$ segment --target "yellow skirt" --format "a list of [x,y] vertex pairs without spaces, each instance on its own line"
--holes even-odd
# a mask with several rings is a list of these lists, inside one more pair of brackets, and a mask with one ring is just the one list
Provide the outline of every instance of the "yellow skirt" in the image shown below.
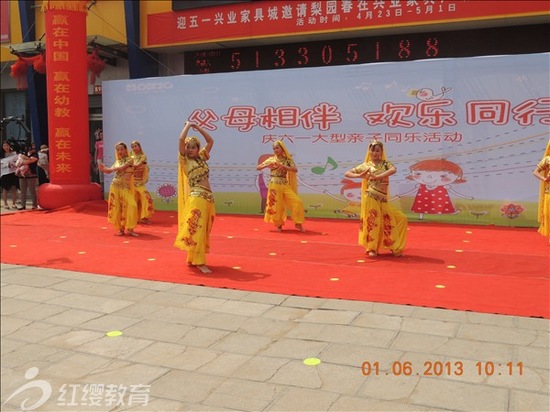
[[137,207],[135,197],[133,191],[127,188],[119,187],[111,185],[109,193],[108,206],[108,222],[114,225],[115,229],[119,231],[132,230],[137,226]]
[[371,251],[378,252],[380,248],[390,250],[394,253],[402,253],[405,247],[407,232],[407,219],[403,212],[395,208],[388,203],[377,200],[369,196],[363,195],[363,209],[361,217],[358,243],[365,247],[366,251]]
[[550,242],[550,193],[545,193],[542,204],[542,210],[539,216],[540,221],[540,225],[538,231],[542,235],[548,237]]
[[137,208],[138,220],[147,219],[151,218],[154,213],[154,208],[152,199],[150,195],[145,186],[141,185],[135,187],[135,193]]
[[210,247],[210,235],[215,217],[215,204],[199,196],[189,196],[186,201],[183,217],[180,223],[174,246],[182,250],[187,251],[187,263],[194,265],[202,265],[206,264],[206,255],[209,251]]
[[287,209],[290,209],[290,214],[291,218],[295,224],[302,224],[305,220],[305,214],[302,200],[299,197],[288,184],[270,183],[268,187],[267,201],[264,218],[264,222],[273,223],[277,228],[283,225],[287,218]]

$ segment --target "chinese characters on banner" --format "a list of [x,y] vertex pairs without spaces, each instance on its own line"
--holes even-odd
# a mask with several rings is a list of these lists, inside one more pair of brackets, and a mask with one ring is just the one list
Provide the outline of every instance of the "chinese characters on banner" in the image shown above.
[[[449,59],[250,72],[222,73],[200,76],[174,76],[103,83],[105,143],[108,147],[120,139],[138,139],[147,150],[150,169],[149,188],[156,202],[166,208],[174,208],[177,159],[174,155],[174,141],[186,120],[198,123],[216,139],[216,149],[210,160],[211,181],[220,213],[257,213],[258,189],[257,161],[272,152],[272,142],[283,139],[299,167],[299,190],[310,217],[348,217],[346,203],[348,198],[343,176],[346,170],[363,162],[368,142],[374,138],[386,143],[386,149],[398,171],[392,178],[392,199],[411,218],[432,218],[449,222],[536,226],[537,183],[532,172],[549,139],[550,112],[549,79],[550,62],[548,53]],[[418,206],[421,198],[436,193],[446,193],[454,204],[445,208],[440,207],[443,201],[427,208]],[[114,160],[112,153],[106,152],[107,162]]]
[[278,1],[260,1],[231,4],[225,6],[209,7],[173,12],[173,11],[147,15],[147,40],[150,47],[176,43],[187,44],[212,42],[215,35],[215,41],[265,37],[345,30],[362,30],[387,27],[477,20],[491,18],[509,18],[514,16],[537,15],[546,15],[548,11],[548,3],[541,1],[502,1],[495,7],[495,1],[463,0],[326,0],[321,1],[305,0],[282,0]]
[[88,104],[86,52],[86,10],[87,1],[46,1],[44,5],[46,29],[46,46],[48,125],[51,164],[50,178],[51,184],[90,184],[88,144]]

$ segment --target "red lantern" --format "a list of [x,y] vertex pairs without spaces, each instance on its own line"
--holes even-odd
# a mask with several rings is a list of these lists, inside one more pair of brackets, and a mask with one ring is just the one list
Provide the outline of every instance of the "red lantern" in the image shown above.
[[19,56],[17,61],[11,67],[10,76],[16,79],[17,83],[16,87],[18,90],[22,90],[27,89],[28,85],[27,80],[27,69],[31,66],[23,57]]
[[99,51],[97,47],[87,56],[87,66],[90,71],[90,84],[93,85],[96,83],[96,77],[100,77],[100,73],[105,69],[106,63],[99,55]]

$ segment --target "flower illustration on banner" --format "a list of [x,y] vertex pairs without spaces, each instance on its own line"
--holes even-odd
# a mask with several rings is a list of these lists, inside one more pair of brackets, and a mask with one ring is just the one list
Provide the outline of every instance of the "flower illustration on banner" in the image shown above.
[[515,205],[511,203],[510,204],[504,205],[501,208],[502,216],[507,218],[512,219],[518,218],[525,209],[520,205]]
[[157,188],[156,192],[159,197],[160,198],[164,201],[168,203],[169,203],[171,199],[176,197],[177,193],[177,190],[175,186],[171,184],[166,183],[159,186]]

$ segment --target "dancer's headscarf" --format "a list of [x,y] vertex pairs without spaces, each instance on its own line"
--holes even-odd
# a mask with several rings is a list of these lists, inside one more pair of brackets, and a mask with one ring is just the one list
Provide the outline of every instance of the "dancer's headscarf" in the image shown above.
[[[287,171],[287,179],[290,186],[295,193],[299,192],[298,191],[297,175],[296,172]],[[283,141],[281,140],[280,140],[275,142],[275,144],[278,144],[281,148],[288,159],[293,161],[292,155],[290,154]]]
[[[132,157],[136,158],[136,159],[138,163],[142,161],[143,158],[147,162],[147,158],[139,141],[135,140],[131,142],[131,146],[135,144],[139,146],[140,150],[140,154],[134,154],[136,153],[132,152]],[[145,184],[148,182],[149,178],[149,167],[147,163],[144,165],[143,172],[143,183]]]
[[[538,215],[538,222],[541,223],[544,221],[544,205],[545,189],[545,185],[549,183],[547,183],[543,181],[540,182],[539,194]],[[550,156],[550,139],[549,139],[543,158]],[[550,173],[550,170],[545,173]]]

